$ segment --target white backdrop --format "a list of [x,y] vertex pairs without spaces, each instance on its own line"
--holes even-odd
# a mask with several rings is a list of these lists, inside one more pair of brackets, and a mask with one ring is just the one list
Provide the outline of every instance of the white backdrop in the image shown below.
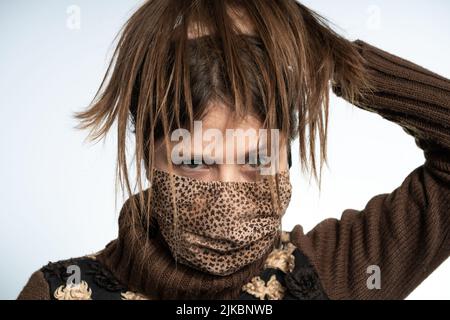
[[[72,112],[87,106],[98,88],[111,54],[111,43],[118,30],[141,1],[134,0],[109,1],[105,0],[68,0],[14,1],[0,0],[0,37],[2,41],[0,53],[0,147],[1,206],[0,213],[0,299],[14,299],[33,271],[50,261],[75,257],[98,251],[117,235],[117,215],[123,200],[119,197],[116,208],[114,204],[114,176],[115,142],[113,134],[103,143],[93,145],[82,143],[86,134],[74,130],[75,123],[71,118]],[[360,110],[338,99],[333,98],[331,108],[329,147],[329,169],[324,172],[323,188],[320,196],[317,187],[301,177],[297,169],[292,169],[294,191],[293,199],[284,221],[284,229],[289,230],[296,224],[302,224],[306,231],[325,218],[339,217],[345,208],[362,209],[372,196],[393,191],[411,171],[423,163],[423,156],[410,137],[399,127],[369,112]],[[337,24],[350,39],[360,38],[381,48],[415,62],[444,76],[450,77],[450,18],[450,2],[443,0],[417,1],[309,0],[303,2]],[[408,299],[449,299],[450,260],[443,264]]]

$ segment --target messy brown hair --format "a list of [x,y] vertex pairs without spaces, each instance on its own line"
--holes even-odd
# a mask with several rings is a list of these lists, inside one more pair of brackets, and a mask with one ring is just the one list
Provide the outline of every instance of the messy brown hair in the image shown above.
[[[327,158],[326,147],[330,83],[340,83],[345,95],[350,98],[358,96],[366,84],[362,58],[352,43],[335,33],[324,18],[294,0],[147,0],[132,16],[123,28],[111,63],[94,100],[87,110],[76,114],[82,129],[90,129],[89,139],[102,139],[117,121],[118,153],[117,172],[121,187],[131,196],[137,188],[142,195],[142,163],[148,179],[152,180],[155,144],[160,138],[168,141],[171,130],[182,127],[190,127],[203,114],[210,101],[221,101],[238,115],[257,114],[266,128],[277,128],[289,144],[298,136],[302,171],[310,173],[317,179]],[[136,185],[132,188],[127,157],[127,134],[131,125],[135,137],[134,163],[136,167]]]

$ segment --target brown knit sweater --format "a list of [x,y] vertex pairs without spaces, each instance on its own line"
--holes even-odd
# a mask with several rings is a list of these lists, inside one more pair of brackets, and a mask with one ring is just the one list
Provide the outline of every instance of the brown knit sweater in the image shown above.
[[[358,107],[379,114],[384,118],[398,124],[414,137],[419,148],[423,149],[426,159],[424,164],[410,173],[399,187],[389,194],[383,194],[373,197],[361,211],[347,209],[343,213],[341,219],[326,219],[305,235],[300,224],[291,231],[289,240],[311,263],[327,296],[332,299],[403,299],[442,263],[450,255],[450,81],[421,67],[358,40],[355,44],[366,61],[366,67],[375,90],[356,103]],[[151,247],[141,248],[128,237],[127,227],[121,223],[118,239],[112,242],[95,258],[96,262],[107,270],[100,279],[114,277],[115,281],[109,281],[107,286],[128,291],[121,297],[140,297],[132,292],[139,292],[153,299],[187,298],[238,298],[241,287],[262,271],[266,256],[234,274],[226,277],[211,276],[180,265],[175,266],[167,248],[157,235]],[[44,277],[47,268],[35,272],[19,295],[18,299],[50,299],[56,295],[51,288],[52,284],[48,277]],[[381,289],[369,290],[367,286],[367,267],[377,265],[381,272]],[[340,96],[341,89],[336,85],[333,90]]]

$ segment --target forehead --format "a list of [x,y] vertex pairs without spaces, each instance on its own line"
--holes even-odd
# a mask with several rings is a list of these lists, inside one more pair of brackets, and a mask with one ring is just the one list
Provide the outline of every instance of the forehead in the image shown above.
[[267,130],[257,116],[250,114],[238,117],[234,111],[224,104],[220,103],[209,104],[204,115],[199,120],[195,121],[194,125],[191,131],[182,129],[172,136],[170,144],[172,148],[177,145],[180,146],[190,154],[212,153],[217,157],[226,156],[229,151],[236,155],[242,155],[252,152],[256,152],[271,149],[271,150],[283,148],[283,140],[278,129]]
[[261,146],[270,145],[281,147],[286,143],[286,136],[278,129],[268,129],[257,115],[251,112],[240,116],[227,105],[220,102],[210,102],[205,110],[204,114],[197,119],[189,132],[188,137],[182,138],[205,146],[214,143],[218,143],[228,148],[230,146],[239,146],[241,142],[247,148],[256,143]]
[[239,117],[229,108],[225,105],[221,103],[212,103],[207,109],[206,113],[200,120],[202,123],[203,129],[215,129],[224,132],[228,129],[240,129],[244,130],[253,129],[257,131],[263,128],[263,123],[254,115],[248,114],[243,117]]

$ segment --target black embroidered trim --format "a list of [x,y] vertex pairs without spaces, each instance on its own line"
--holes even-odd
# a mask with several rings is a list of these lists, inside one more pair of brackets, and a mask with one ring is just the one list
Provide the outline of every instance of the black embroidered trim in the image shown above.
[[[52,262],[40,269],[49,284],[51,298],[54,299],[54,293],[57,288],[66,284],[70,275],[66,273],[68,266],[73,265],[79,266],[81,271],[81,279],[87,283],[92,292],[92,300],[118,300],[122,299],[122,293],[127,291],[126,287],[121,284],[112,274],[110,271],[103,267],[101,263],[86,257],[62,261]],[[278,269],[265,268],[259,276],[266,282],[274,275],[279,283],[286,289],[283,300],[325,300],[329,299],[322,286],[318,275],[306,256],[297,248],[293,252],[295,259],[295,267],[293,271],[287,274]],[[242,291],[239,297],[240,300],[260,300],[245,291]]]
[[106,269],[99,262],[87,257],[83,257],[81,258],[71,259],[63,261],[53,262],[49,262],[49,264],[41,268],[45,278],[49,285],[51,299],[55,299],[54,292],[61,286],[65,286],[70,275],[67,271],[68,266],[75,265],[79,267],[81,272],[81,280],[86,282],[91,290],[92,290],[91,299],[96,300],[122,300],[122,295],[121,294],[127,291],[126,287],[124,286]]
[[68,266],[76,264],[74,259],[71,259],[62,261],[54,262],[50,262],[45,266],[41,268],[42,273],[43,272],[46,277],[46,279],[51,277],[55,278],[59,281],[65,283],[70,275],[67,272],[67,270]]
[[285,276],[286,287],[292,296],[300,300],[329,300],[321,284],[318,276],[312,265],[309,262],[306,256],[300,252],[297,248],[294,252],[295,260],[295,267],[293,271]]
[[[295,259],[295,266],[293,271],[287,274],[278,269],[267,268],[262,271],[260,278],[266,282],[270,279],[272,275],[275,275],[278,281],[286,290],[283,300],[327,300],[329,299],[322,286],[319,278],[314,268],[307,257],[297,248],[293,252]],[[241,300],[259,300],[258,298],[244,291],[243,290],[238,299]]]
[[103,288],[109,291],[125,291],[126,289],[112,274],[112,273],[105,269],[99,262],[95,261],[88,262],[89,268],[86,272],[87,275],[92,275],[94,281],[98,287]]

